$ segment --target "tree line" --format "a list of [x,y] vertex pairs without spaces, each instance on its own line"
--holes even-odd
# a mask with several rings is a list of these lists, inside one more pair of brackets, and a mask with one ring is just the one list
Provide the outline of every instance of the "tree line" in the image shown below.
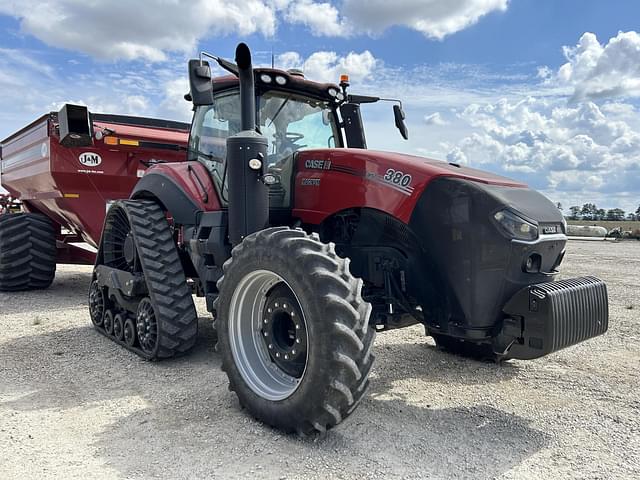
[[[626,212],[622,209],[616,208],[606,210],[598,207],[593,203],[585,203],[582,207],[578,206],[571,206],[569,209],[569,214],[565,216],[571,220],[587,220],[594,221],[603,220],[622,221],[626,220],[631,221],[635,221],[640,220],[640,204],[635,212]],[[557,207],[561,210],[563,210],[562,204],[558,202]]]

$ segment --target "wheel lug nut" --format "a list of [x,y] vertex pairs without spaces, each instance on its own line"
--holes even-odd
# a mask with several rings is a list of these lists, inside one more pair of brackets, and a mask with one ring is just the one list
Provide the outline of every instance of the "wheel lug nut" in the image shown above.
[[292,356],[293,355],[296,355],[296,350],[295,349],[291,351]]
[[280,353],[278,352],[277,351],[275,355],[278,359],[280,357]]
[[279,307],[279,303],[277,302],[275,303],[274,304],[274,305],[276,308]]
[[289,357],[286,353],[284,356],[285,361],[286,360],[290,359],[289,358]]
[[283,305],[284,310],[285,309],[287,308],[287,304],[285,302]]
[[273,309],[269,308],[266,310],[270,313],[273,311],[271,310]]
[[297,344],[301,343],[300,339],[296,339],[296,343],[299,343]]
[[263,334],[266,338],[268,336],[268,332],[266,331],[264,331]]
[[265,325],[266,324],[268,323],[268,319],[265,318],[263,321]]
[[300,329],[300,325],[298,324],[296,324],[296,329],[299,330]]
[[273,345],[271,344],[269,344],[268,347],[269,349],[273,349]]
[[290,316],[293,317],[295,317],[295,312],[291,312]]

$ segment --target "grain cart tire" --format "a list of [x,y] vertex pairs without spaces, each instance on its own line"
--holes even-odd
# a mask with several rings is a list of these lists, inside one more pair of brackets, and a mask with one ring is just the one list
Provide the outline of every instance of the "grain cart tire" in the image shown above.
[[[114,338],[122,345],[149,360],[172,357],[189,351],[196,344],[198,319],[190,288],[187,283],[172,231],[161,206],[152,201],[121,200],[114,203],[107,215],[101,243],[102,263],[112,268],[144,276],[148,295],[140,299],[136,312],[131,312],[135,317],[136,334],[141,348],[134,348],[135,335],[129,335],[125,342],[124,335],[125,315],[121,316],[120,326]],[[106,332],[106,317],[103,328]]]
[[302,436],[326,431],[341,422],[355,409],[365,393],[374,358],[372,351],[375,332],[368,324],[372,306],[361,298],[362,280],[354,278],[349,271],[349,260],[338,257],[333,244],[322,243],[317,235],[308,235],[302,230],[276,226],[247,236],[232,252],[232,257],[224,264],[224,274],[218,283],[219,295],[215,305],[216,313],[215,327],[218,335],[218,350],[222,358],[222,368],[227,374],[231,390],[237,394],[241,405],[262,422],[288,432],[296,432]]
[[0,291],[15,291],[39,289],[44,289],[50,286],[55,276],[56,266],[56,239],[54,227],[48,218],[40,214],[26,213],[0,215]]

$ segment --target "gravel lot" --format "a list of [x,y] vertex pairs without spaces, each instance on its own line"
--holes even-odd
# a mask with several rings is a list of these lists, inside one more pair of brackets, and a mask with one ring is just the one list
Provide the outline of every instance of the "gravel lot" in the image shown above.
[[607,478],[638,479],[640,468],[640,242],[571,242],[563,270],[565,276],[595,274],[608,281],[612,316],[608,334],[536,361],[511,361],[501,366],[460,358],[437,350],[421,328],[415,327],[378,335],[375,350],[377,357],[369,396],[345,423],[322,437],[304,440],[282,434],[259,423],[240,410],[213,349],[215,341],[210,320],[201,305],[200,339],[194,351],[185,358],[157,363],[144,362],[103,337],[91,327],[85,304],[91,268],[62,265],[52,289],[35,293],[0,294],[0,478],[301,478]]

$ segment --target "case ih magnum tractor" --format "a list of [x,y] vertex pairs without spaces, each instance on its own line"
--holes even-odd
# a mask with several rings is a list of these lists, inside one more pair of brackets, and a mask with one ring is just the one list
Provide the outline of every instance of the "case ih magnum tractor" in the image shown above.
[[[222,366],[242,405],[257,418],[283,430],[305,434],[326,431],[350,415],[364,395],[373,361],[372,348],[375,332],[421,323],[440,346],[466,353],[481,352],[502,359],[533,359],[606,332],[609,323],[606,286],[593,276],[553,282],[565,252],[566,228],[562,215],[548,199],[518,182],[461,166],[407,155],[367,150],[359,105],[381,99],[348,94],[347,85],[323,84],[307,80],[298,72],[252,67],[249,47],[239,44],[235,63],[211,57],[232,75],[212,79],[209,64],[201,59],[189,61],[190,93],[185,97],[194,104],[194,116],[184,162],[153,162],[133,188],[129,199],[115,201],[106,215],[89,295],[90,316],[98,331],[146,359],[161,359],[190,350],[197,336],[197,317],[191,292],[205,297],[208,310],[213,314]],[[396,124],[406,139],[403,110],[397,104],[394,109]],[[118,134],[102,130],[93,147]]]

